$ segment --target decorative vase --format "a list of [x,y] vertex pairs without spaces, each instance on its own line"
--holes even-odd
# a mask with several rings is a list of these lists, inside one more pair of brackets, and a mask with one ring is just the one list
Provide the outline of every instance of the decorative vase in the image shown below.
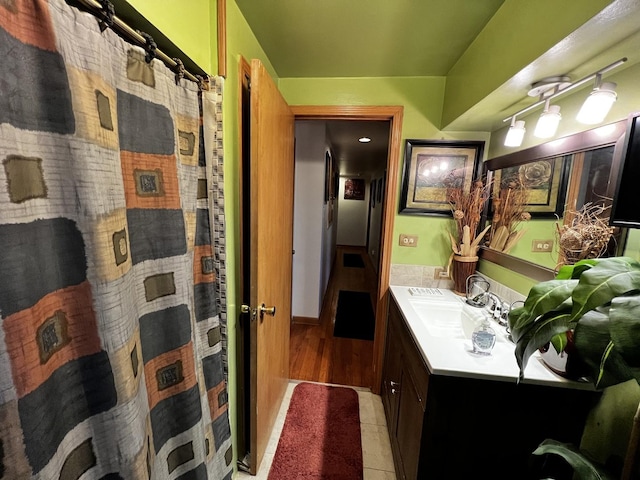
[[454,291],[456,294],[466,296],[466,279],[475,272],[478,260],[478,256],[465,256],[453,255],[452,271],[452,275],[454,283]]

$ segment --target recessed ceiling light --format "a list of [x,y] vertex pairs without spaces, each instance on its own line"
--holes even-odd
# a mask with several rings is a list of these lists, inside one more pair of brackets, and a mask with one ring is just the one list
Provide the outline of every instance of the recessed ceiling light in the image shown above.
[[358,141],[362,143],[367,143],[371,141],[372,140],[368,137],[360,137]]

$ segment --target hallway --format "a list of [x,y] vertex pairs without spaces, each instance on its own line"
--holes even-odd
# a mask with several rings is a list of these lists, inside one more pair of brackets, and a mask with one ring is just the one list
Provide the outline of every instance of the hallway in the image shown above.
[[[293,324],[291,328],[290,351],[290,368],[289,372],[291,380],[300,380],[370,388],[373,381],[372,369],[373,341],[334,337],[333,334],[339,290],[347,290],[368,292],[374,299],[377,285],[377,275],[364,247],[338,246],[322,309],[319,325]],[[343,253],[352,253],[359,254],[364,262],[364,268],[343,266]]]

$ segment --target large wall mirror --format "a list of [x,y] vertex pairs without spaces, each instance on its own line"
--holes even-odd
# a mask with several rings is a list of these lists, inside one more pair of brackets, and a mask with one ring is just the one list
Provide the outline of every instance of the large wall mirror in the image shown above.
[[[512,175],[525,172],[534,186],[529,190],[527,211],[531,213],[532,219],[519,225],[525,232],[507,253],[483,246],[481,254],[483,260],[489,261],[541,282],[553,278],[558,259],[556,240],[556,231],[563,223],[571,220],[566,212],[578,210],[587,204],[598,204],[610,206],[615,194],[615,184],[621,163],[622,151],[627,122],[623,120],[618,122],[557,139],[547,143],[488,160],[484,164],[484,174],[491,183],[494,194]],[[610,247],[612,256],[620,253],[624,247],[624,231],[617,229]],[[489,201],[485,214],[485,221],[491,223],[492,215],[492,205]],[[551,252],[533,251],[548,245],[551,240]]]

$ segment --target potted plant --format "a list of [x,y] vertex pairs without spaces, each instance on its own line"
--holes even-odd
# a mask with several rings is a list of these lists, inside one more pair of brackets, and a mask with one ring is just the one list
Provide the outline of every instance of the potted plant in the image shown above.
[[[587,367],[585,373],[597,389],[634,379],[640,383],[640,262],[627,257],[612,257],[607,258],[581,260],[574,264],[561,267],[555,279],[537,284],[531,289],[523,307],[513,309],[509,315],[510,334],[516,344],[515,353],[522,380],[528,360],[533,353],[549,342],[558,353],[567,348],[567,338],[573,337],[573,353]],[[547,444],[540,447],[546,452],[569,455],[567,446]],[[639,409],[633,429],[630,450],[637,450]],[[629,475],[638,452],[628,452],[624,471]],[[595,475],[580,478],[600,478],[591,470]],[[574,333],[568,337],[567,332]]]

